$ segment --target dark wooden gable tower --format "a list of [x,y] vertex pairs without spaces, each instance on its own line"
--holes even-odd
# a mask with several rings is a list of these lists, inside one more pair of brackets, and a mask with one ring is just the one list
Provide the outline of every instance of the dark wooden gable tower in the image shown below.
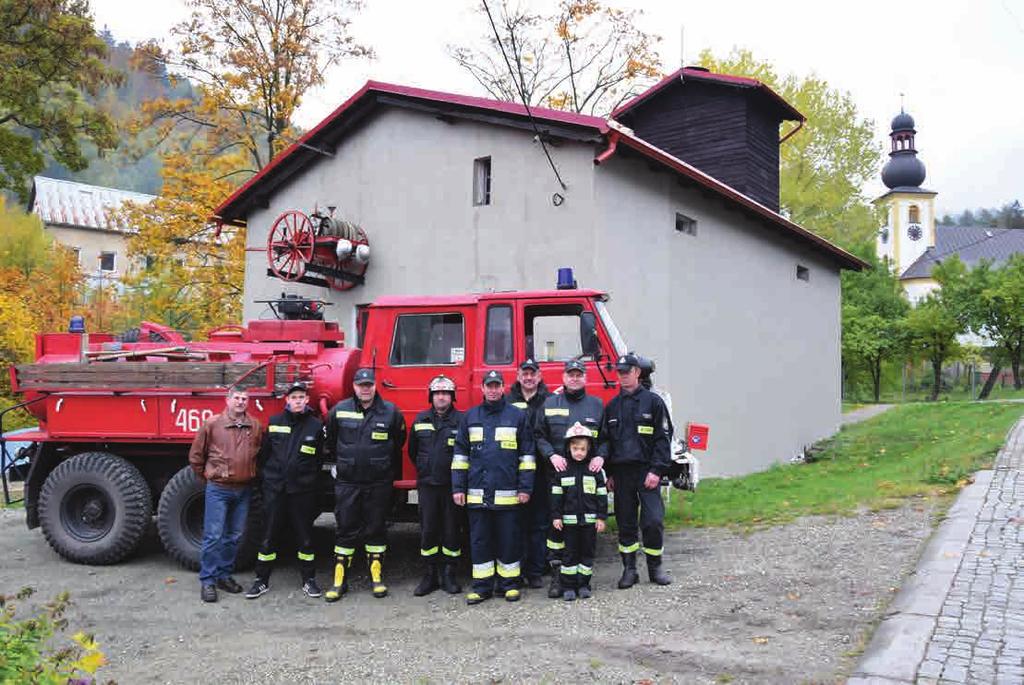
[[612,117],[634,131],[636,135],[775,211],[779,211],[779,146],[780,124],[784,121],[804,121],[803,115],[765,85],[753,79],[711,73],[700,67],[686,67],[670,75],[644,93],[613,112]]

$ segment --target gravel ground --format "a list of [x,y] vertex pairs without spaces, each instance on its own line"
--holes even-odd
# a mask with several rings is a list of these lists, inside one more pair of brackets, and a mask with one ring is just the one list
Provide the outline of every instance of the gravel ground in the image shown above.
[[[223,594],[216,605],[199,602],[197,577],[175,566],[152,539],[135,559],[115,567],[86,567],[65,563],[50,550],[39,531],[26,531],[21,510],[0,510],[0,538],[3,542],[0,593],[10,593],[27,584],[36,588],[38,602],[66,589],[72,594],[71,628],[94,631],[111,663],[100,675],[124,683],[383,682],[553,682],[586,680],[604,682],[838,682],[853,668],[855,657],[932,528],[932,504],[915,503],[896,510],[838,518],[814,517],[744,535],[723,530],[684,530],[667,536],[665,559],[677,582],[663,589],[644,582],[628,592],[613,589],[620,569],[612,538],[600,540],[592,600],[570,603],[548,600],[542,591],[532,591],[518,605],[496,600],[468,608],[463,599],[437,592],[424,599],[411,596],[420,570],[415,554],[419,544],[414,527],[395,525],[387,573],[392,595],[380,601],[371,596],[362,563],[354,577],[354,592],[332,606],[301,595],[296,567],[278,568],[270,593],[255,601]],[[326,585],[332,534],[329,517],[320,517],[317,528],[319,579]],[[247,586],[252,576],[243,572],[237,578]]]

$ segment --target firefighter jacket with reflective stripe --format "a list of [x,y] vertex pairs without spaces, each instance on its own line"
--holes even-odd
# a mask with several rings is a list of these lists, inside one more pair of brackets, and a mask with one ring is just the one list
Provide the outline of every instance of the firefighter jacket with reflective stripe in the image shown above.
[[664,402],[660,397],[640,385],[632,394],[621,392],[610,400],[605,409],[598,444],[598,454],[606,458],[606,468],[631,465],[641,465],[660,477],[667,473],[670,463],[670,439],[671,425]]
[[597,519],[606,519],[608,511],[608,495],[604,470],[592,474],[589,470],[590,457],[582,461],[577,461],[566,455],[568,462],[566,471],[553,473],[551,484],[551,516],[553,520],[561,518],[564,525],[581,525],[594,524]]
[[539,467],[548,471],[552,470],[549,459],[552,455],[565,453],[565,435],[567,430],[577,422],[591,430],[596,441],[600,434],[600,427],[603,414],[603,404],[599,397],[587,395],[583,389],[577,392],[556,393],[549,395],[539,413],[535,431],[535,436],[538,458],[541,463]]
[[527,413],[528,424],[532,432],[535,428],[542,408],[546,399],[551,394],[542,379],[538,385],[536,393],[531,397],[529,401],[525,400],[520,383],[517,381],[512,385],[507,395],[507,399],[509,403]]
[[270,418],[264,437],[259,459],[264,487],[293,494],[310,492],[316,489],[316,482],[320,469],[323,441],[323,423],[307,408],[303,413],[297,414],[287,410]]
[[395,405],[375,395],[372,404],[364,410],[355,397],[337,403],[327,418],[325,448],[329,457],[336,460],[338,482],[361,483],[391,481],[400,477],[402,448],[406,438],[406,429],[403,417]]
[[470,409],[462,418],[456,439],[452,465],[452,488],[454,493],[465,493],[467,506],[471,508],[504,508],[517,506],[517,493],[532,493],[536,464],[532,434],[528,427],[528,420],[525,412],[513,406],[503,397],[494,402],[486,402]]
[[443,415],[439,415],[432,407],[419,413],[415,418],[409,432],[409,457],[417,470],[417,485],[451,486],[451,465],[458,428],[463,413],[453,408]]

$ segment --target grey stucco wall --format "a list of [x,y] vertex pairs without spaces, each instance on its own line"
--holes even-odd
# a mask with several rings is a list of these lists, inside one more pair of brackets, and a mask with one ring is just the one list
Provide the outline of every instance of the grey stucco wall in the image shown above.
[[[365,285],[343,293],[267,279],[265,252],[247,252],[244,317],[266,315],[253,301],[286,291],[307,293],[334,302],[327,315],[338,320],[353,341],[353,307],[384,295],[453,293],[494,289],[546,289],[553,286],[557,266],[573,266],[581,285],[609,291],[613,298],[608,306],[631,347],[658,360],[656,382],[673,392],[675,420],[710,423],[712,448],[703,462],[705,475],[730,475],[756,470],[794,455],[802,446],[834,432],[839,426],[839,270],[808,250],[698,192],[680,187],[673,176],[618,154],[596,169],[592,145],[566,143],[550,149],[569,190],[561,191],[530,133],[470,122],[444,123],[426,115],[391,108],[380,113],[340,146],[335,157],[322,160],[272,197],[270,207],[248,216],[248,245],[263,248],[271,222],[284,210],[336,204],[338,216],[361,224],[370,236],[372,255]],[[492,157],[492,205],[472,206],[472,160],[485,156]],[[676,211],[699,220],[697,237],[675,232]],[[810,282],[795,279],[796,263],[810,267]],[[550,202],[555,191],[567,197],[561,208]]]
[[[840,286],[838,269],[810,250],[694,190],[682,189],[671,174],[652,172],[645,163],[615,157],[597,172],[595,180],[598,214],[604,218],[601,244],[628,275],[610,281],[611,311],[631,346],[657,359],[656,381],[671,390],[676,420],[710,424],[710,448],[702,464],[707,475],[736,475],[792,457],[805,446],[838,430],[840,419]],[[674,231],[676,211],[698,220],[696,237]],[[796,265],[809,267],[809,281],[796,279]]]

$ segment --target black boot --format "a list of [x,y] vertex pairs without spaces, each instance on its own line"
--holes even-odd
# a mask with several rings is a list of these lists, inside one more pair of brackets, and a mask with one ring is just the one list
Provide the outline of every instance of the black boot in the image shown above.
[[666,573],[662,567],[662,560],[661,556],[657,556],[647,555],[646,557],[648,574],[650,582],[660,585],[668,585],[672,583],[672,577]]
[[626,589],[631,587],[638,582],[638,574],[636,568],[636,552],[621,553],[623,565],[623,571],[618,583],[618,589]]
[[430,562],[426,571],[419,583],[414,590],[414,596],[420,597],[431,593],[440,588],[438,569],[436,563]]
[[452,594],[456,594],[460,593],[462,589],[460,584],[456,581],[456,569],[454,563],[445,563],[441,570],[441,588],[447,593]]
[[337,602],[348,590],[348,571],[351,566],[352,561],[352,557],[348,555],[337,555],[334,571],[333,584],[324,595],[326,602]]
[[551,580],[548,591],[548,597],[554,599],[561,598],[563,594],[563,590],[561,582],[561,563],[551,563]]

